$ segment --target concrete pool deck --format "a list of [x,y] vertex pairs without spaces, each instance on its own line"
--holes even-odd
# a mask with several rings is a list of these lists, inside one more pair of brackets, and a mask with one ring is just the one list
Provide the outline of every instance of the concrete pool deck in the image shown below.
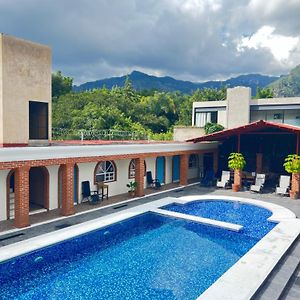
[[[294,212],[295,215],[299,217],[300,213],[300,200],[292,200],[286,197],[280,197],[273,194],[254,194],[247,192],[242,192],[234,193],[230,190],[217,190],[214,188],[207,188],[199,187],[199,185],[195,185],[168,191],[163,191],[156,195],[152,195],[137,199],[124,203],[119,203],[108,207],[98,208],[90,212],[86,212],[81,214],[66,218],[64,218],[41,225],[37,225],[24,229],[15,231],[8,234],[0,234],[0,247],[11,244],[11,245],[19,241],[24,240],[41,235],[45,233],[50,233],[57,230],[92,220],[104,216],[110,217],[109,215],[125,209],[137,207],[142,204],[150,203],[156,200],[166,197],[174,197],[176,198],[184,196],[199,195],[205,195],[207,199],[208,197],[218,195],[224,198],[233,196],[238,197],[252,199],[258,199],[267,203],[273,203],[287,208]],[[17,235],[11,238],[9,237],[14,235]],[[293,286],[297,288],[297,284]]]

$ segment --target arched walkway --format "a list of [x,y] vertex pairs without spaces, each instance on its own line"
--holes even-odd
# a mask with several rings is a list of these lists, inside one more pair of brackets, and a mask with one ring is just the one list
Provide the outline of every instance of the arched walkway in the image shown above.
[[7,176],[6,183],[6,191],[7,209],[7,215],[6,213],[7,219],[13,219],[14,217],[14,209],[15,201],[14,197],[15,187],[15,170],[11,170],[8,174]]
[[30,207],[29,209],[30,211],[43,208],[49,209],[49,175],[48,171],[46,167],[31,167],[29,173],[29,203]]

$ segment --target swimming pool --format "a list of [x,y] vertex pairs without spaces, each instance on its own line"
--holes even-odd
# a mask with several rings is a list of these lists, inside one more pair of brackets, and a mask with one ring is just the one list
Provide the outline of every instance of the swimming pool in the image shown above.
[[267,220],[272,216],[272,212],[265,208],[256,206],[249,204],[236,201],[214,200],[205,199],[205,201],[195,201],[184,204],[173,203],[160,208],[185,214],[197,216],[236,224],[243,225],[241,232],[250,237],[260,239],[271,230],[275,227],[276,223]]
[[[61,298],[72,299],[195,299],[202,293],[208,291],[249,253],[260,243],[261,236],[268,235],[279,225],[265,221],[272,214],[265,209],[260,210],[266,212],[261,222],[270,223],[269,233],[264,229],[259,236],[252,236],[246,231],[247,223],[240,231],[221,229],[219,223],[212,227],[190,220],[188,214],[185,219],[173,217],[171,211],[167,217],[160,207],[171,207],[175,201],[181,202],[181,208],[191,200],[185,199],[164,198],[160,200],[82,224],[60,230],[55,233],[36,238],[0,249],[0,273],[0,299],[56,299]],[[283,210],[281,213],[292,220],[293,215]],[[243,295],[239,294],[239,299],[243,299]],[[24,254],[15,258],[19,254]]]

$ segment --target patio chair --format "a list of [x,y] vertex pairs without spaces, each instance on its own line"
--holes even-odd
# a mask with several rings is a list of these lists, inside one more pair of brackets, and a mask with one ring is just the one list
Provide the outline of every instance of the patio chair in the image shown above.
[[289,194],[290,180],[290,176],[282,175],[281,174],[279,182],[279,186],[276,187],[276,194],[284,195],[288,195]]
[[216,184],[217,180],[217,177],[216,179],[215,174],[213,170],[207,170],[205,173],[204,178],[201,180],[200,185],[203,186],[209,187],[210,186],[214,186]]
[[262,192],[264,186],[265,180],[265,174],[258,174],[256,175],[255,184],[250,186],[250,191],[257,192]]
[[229,186],[230,178],[230,171],[222,171],[222,173],[221,180],[217,182],[217,185],[215,186],[222,188],[227,188],[225,187]]
[[161,187],[161,184],[159,180],[157,179],[153,179],[151,170],[146,172],[147,187],[157,188],[155,189],[157,189]]
[[94,204],[98,202],[103,199],[103,196],[96,191],[91,191],[90,186],[90,182],[88,181],[84,181],[81,183],[82,187],[82,202],[88,201],[90,204]]

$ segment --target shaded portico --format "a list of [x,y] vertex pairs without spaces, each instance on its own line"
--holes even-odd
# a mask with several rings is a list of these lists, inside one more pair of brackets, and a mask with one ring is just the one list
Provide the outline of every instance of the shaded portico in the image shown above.
[[219,171],[228,169],[227,162],[228,157],[231,152],[239,152],[243,154],[246,159],[247,164],[244,171],[260,173],[260,172],[267,173],[281,174],[285,173],[283,166],[284,159],[288,154],[299,153],[300,129],[299,127],[289,125],[280,123],[275,123],[261,120],[250,124],[214,133],[189,140],[195,143],[211,141],[219,141]]

